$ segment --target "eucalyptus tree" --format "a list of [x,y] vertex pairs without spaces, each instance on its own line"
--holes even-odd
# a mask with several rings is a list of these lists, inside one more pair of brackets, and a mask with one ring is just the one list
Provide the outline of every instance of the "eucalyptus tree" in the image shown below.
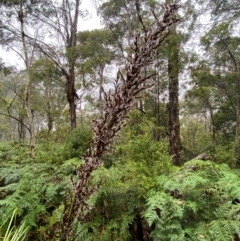
[[6,74],[3,72],[1,72],[0,77],[0,114],[2,119],[7,120],[1,123],[5,123],[5,128],[3,128],[7,136],[11,136],[10,140],[15,139],[13,140],[19,139],[21,142],[25,140],[26,136],[26,131],[30,129],[27,124],[24,120],[26,116],[26,111],[23,107],[24,99],[24,88],[25,74],[19,73],[9,72]]
[[105,25],[110,29],[118,41],[118,45],[122,51],[123,51],[127,44],[129,45],[134,35],[134,32],[139,25],[137,15],[137,11],[141,11],[144,1],[132,0],[120,0],[118,1],[110,0],[107,1],[101,1],[99,6],[98,11],[103,20]]
[[19,23],[20,21],[20,32],[21,40],[23,51],[23,56],[25,67],[26,80],[25,84],[24,97],[24,106],[26,110],[28,119],[29,130],[30,138],[30,154],[31,158],[35,158],[35,138],[34,117],[34,111],[31,104],[30,100],[31,92],[31,83],[30,68],[31,62],[29,54],[29,50],[27,44],[27,40],[25,34],[25,20],[24,5],[24,1],[20,0],[19,2],[18,19]]
[[[157,86],[163,86],[167,79],[168,81],[167,90],[161,89],[162,90],[156,89],[157,95],[167,92],[168,99],[166,107],[168,114],[168,122],[166,126],[169,142],[169,152],[175,165],[181,165],[182,161],[180,155],[182,148],[180,136],[179,105],[180,74],[181,74],[183,62],[183,45],[189,37],[193,23],[196,17],[195,11],[191,1],[184,1],[184,6],[183,10],[184,14],[184,18],[181,23],[173,24],[169,30],[169,34],[165,42],[165,49],[161,49],[161,54],[159,50],[159,59],[155,60],[156,67],[160,65],[161,69],[159,70],[158,77],[152,82],[157,81],[161,83]],[[128,0],[114,1],[108,0],[110,1],[104,1],[99,10],[105,24],[115,33],[119,33],[119,35],[114,34],[127,43],[132,37],[133,32],[138,28],[140,21],[138,17],[140,15],[149,24],[151,24],[151,11],[154,10],[157,14],[161,14],[161,6],[166,6],[171,1],[146,1]],[[155,99],[159,101],[159,96]]]
[[[101,109],[103,98],[103,85],[107,82],[106,71],[107,65],[108,67],[115,58],[115,54],[113,46],[114,42],[114,38],[112,33],[107,30],[101,30],[95,29],[97,30],[79,32],[77,36],[77,47],[76,47],[79,59],[78,70],[83,80],[83,86],[91,85],[98,88],[98,101],[100,109]],[[87,84],[87,76],[90,76],[90,79]]]
[[240,18],[240,10],[239,1],[237,0],[209,0],[208,4],[207,5],[208,8],[211,9],[212,16],[216,19],[225,21],[226,20],[234,21]]
[[[179,84],[180,62],[180,56],[179,58],[180,50],[180,42],[181,44],[180,36],[177,32],[177,27],[175,23],[170,27],[170,36],[167,41],[166,46],[167,44],[167,70],[169,83],[168,86],[168,103],[167,107],[168,113],[168,123],[169,145],[169,154],[172,156],[174,165],[181,165],[182,161],[180,155],[181,149],[182,151],[182,146],[180,136],[180,132],[179,109]],[[171,1],[166,0],[167,5]]]
[[[53,1],[38,0],[34,1],[24,1],[21,12],[19,10],[20,6],[17,0],[9,3],[4,1],[2,4],[3,9],[2,14],[5,18],[12,20],[14,18],[22,23],[31,25],[31,31],[26,31],[22,34],[14,28],[14,23],[10,29],[3,21],[0,23],[1,27],[1,33],[3,36],[4,43],[8,43],[9,41],[18,39],[27,41],[33,47],[47,56],[54,63],[65,79],[65,91],[69,106],[70,114],[70,123],[71,129],[76,128],[77,122],[76,107],[78,96],[75,86],[76,74],[76,63],[77,55],[75,50],[77,42],[76,38],[77,36],[79,17],[83,15],[83,11],[80,11],[81,0],[71,0]],[[39,33],[34,35],[34,29],[39,26]],[[7,34],[3,34],[7,28],[9,30]],[[12,49],[11,45],[8,45],[8,48]],[[17,13],[13,15],[15,9]],[[26,57],[24,53],[24,58]]]
[[204,65],[199,64],[198,68],[194,70],[195,74],[198,78],[202,82],[211,86],[218,90],[222,97],[221,99],[223,107],[230,104],[232,109],[235,116],[235,135],[234,154],[239,156],[240,146],[240,97],[239,93],[240,85],[240,72],[239,68],[240,60],[240,39],[234,30],[234,26],[226,22],[221,22],[216,25],[208,32],[202,37],[201,42],[203,47],[204,47],[206,59]]
[[[37,1],[26,1],[21,0],[17,1],[4,1],[0,2],[0,5],[2,9],[1,13],[0,32],[1,36],[0,43],[5,46],[10,50],[14,51],[23,62],[23,66],[24,70],[25,78],[24,94],[22,107],[26,112],[30,143],[30,155],[33,159],[35,156],[35,134],[34,115],[34,111],[32,107],[31,100],[31,81],[30,68],[34,55],[35,46],[32,42],[36,43],[37,36],[38,32],[38,28],[33,29],[32,25],[38,23],[34,19],[30,17],[30,13],[34,12],[35,10],[43,4],[43,1],[35,0]],[[27,36],[32,32],[34,37],[31,38],[31,42]]]
[[42,124],[47,123],[47,127],[48,133],[52,131],[56,125],[60,124],[61,115],[64,108],[66,107],[67,103],[65,96],[65,88],[64,79],[61,73],[56,67],[54,63],[45,57],[41,57],[34,61],[31,67],[31,76],[33,85],[32,88],[32,92],[34,97],[32,101],[34,109],[41,115]]
[[[216,144],[217,132],[215,120],[215,113],[221,108],[222,102],[221,98],[221,94],[218,89],[213,86],[209,85],[209,83],[202,78],[202,76],[197,73],[193,73],[192,78],[194,83],[193,87],[186,92],[185,99],[185,105],[187,109],[188,114],[196,115],[201,116],[205,123],[205,130],[211,133],[212,141],[212,149],[214,156],[216,153]],[[207,125],[208,121],[210,124],[208,129]]]
[[[32,15],[34,18],[41,22],[49,39],[45,38],[43,41],[36,42],[38,49],[44,54],[53,62],[54,62],[60,73],[61,72],[65,79],[66,92],[66,96],[68,101],[70,113],[70,125],[72,130],[77,127],[76,103],[78,99],[77,91],[75,86],[76,78],[77,52],[76,54],[77,36],[79,17],[84,13],[80,11],[81,0],[68,0],[56,1],[52,0],[47,3],[43,8],[44,9],[39,8],[37,12],[33,12]],[[52,39],[51,44],[48,40]]]

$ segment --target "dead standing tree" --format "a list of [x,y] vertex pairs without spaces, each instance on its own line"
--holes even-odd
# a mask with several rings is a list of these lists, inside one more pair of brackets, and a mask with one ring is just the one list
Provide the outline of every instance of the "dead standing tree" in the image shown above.
[[102,165],[101,158],[103,154],[109,149],[117,133],[123,126],[128,113],[134,105],[135,101],[138,97],[140,92],[148,88],[153,85],[147,81],[156,74],[146,75],[143,71],[145,67],[153,63],[156,57],[156,50],[165,39],[169,32],[168,28],[175,22],[179,20],[173,17],[180,6],[176,3],[166,5],[164,15],[161,21],[155,15],[154,11],[152,11],[155,21],[155,25],[150,27],[146,27],[139,13],[138,17],[143,29],[142,33],[138,32],[136,33],[133,44],[130,46],[132,51],[126,58],[124,75],[119,69],[115,83],[115,89],[104,94],[105,103],[104,104],[102,117],[99,121],[93,120],[93,126],[94,136],[92,145],[84,156],[84,165],[78,168],[77,167],[78,181],[72,181],[73,185],[73,194],[66,197],[65,208],[62,219],[61,226],[61,241],[76,240],[76,237],[73,232],[75,221],[85,222],[90,207],[85,201],[96,191],[97,187],[91,187],[89,183],[91,179],[91,173]]

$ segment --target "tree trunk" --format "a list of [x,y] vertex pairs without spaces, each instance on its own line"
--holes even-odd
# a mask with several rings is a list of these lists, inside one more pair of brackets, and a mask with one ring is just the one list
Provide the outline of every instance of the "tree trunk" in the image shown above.
[[168,50],[168,66],[169,88],[169,101],[168,105],[169,121],[168,125],[169,131],[169,153],[173,159],[173,164],[179,166],[183,164],[180,158],[180,154],[182,147],[180,137],[180,133],[179,110],[179,102],[178,98],[179,84],[179,77],[178,79],[179,71],[179,38],[176,32],[176,26],[174,23],[170,28],[170,37],[168,41],[167,52]]
[[26,139],[26,126],[24,124],[25,119],[22,113],[21,112],[21,111],[25,109],[25,104],[24,101],[21,105],[21,110],[20,112],[18,124],[18,131],[19,141],[22,142]]
[[21,28],[21,35],[23,48],[25,65],[26,69],[26,79],[24,95],[25,97],[25,101],[24,106],[27,112],[29,128],[30,140],[30,157],[33,158],[35,157],[35,139],[34,120],[34,112],[31,108],[30,99],[30,81],[31,83],[30,71],[29,60],[27,48],[26,39],[24,31],[24,16],[23,9],[22,4],[23,6],[23,2],[22,0],[18,3],[20,4],[20,9],[18,13],[18,18],[20,22]]
[[[75,100],[78,99],[78,96],[75,89],[75,71],[76,59],[77,57],[75,52],[77,32],[77,28],[79,13],[80,0],[76,0],[75,3],[74,15],[73,18],[69,17],[70,15],[71,17],[71,9],[68,7],[72,4],[68,1],[70,0],[65,0],[65,9],[69,9],[64,11],[64,19],[67,36],[67,42],[66,51],[68,60],[69,68],[67,80],[67,99],[69,104],[70,114],[70,120],[71,130],[75,129],[77,127],[76,114],[76,105]],[[71,31],[66,30],[70,27],[70,30]],[[70,21],[70,26],[69,25],[69,19]]]
[[[239,159],[240,149],[240,98],[238,93],[233,100],[235,112],[236,121],[235,138],[233,152],[234,156],[238,158],[236,159]],[[240,86],[240,82],[238,72],[238,65],[237,60],[236,60],[234,55],[228,47],[224,40],[222,41],[225,48],[231,60],[233,65],[233,69],[234,73],[236,76],[235,78],[238,80],[236,86],[236,90],[239,90]],[[232,163],[233,166],[237,165],[235,164],[237,163]]]
[[[44,23],[48,25],[50,29],[52,29],[58,33],[60,37],[61,36],[64,43],[65,53],[65,58],[63,62],[59,60],[63,58],[59,54],[59,52],[56,52],[48,45],[44,43],[44,47],[40,44],[38,44],[38,47],[42,53],[43,53],[56,64],[56,65],[65,78],[66,82],[66,95],[69,106],[70,120],[70,125],[71,131],[77,127],[76,112],[76,100],[78,97],[75,87],[75,82],[76,74],[75,72],[77,55],[75,49],[77,44],[76,40],[77,34],[77,28],[79,13],[79,8],[81,1],[79,0],[72,1],[68,0],[62,0],[60,5],[53,9],[59,21],[53,26],[52,22],[45,19]],[[51,49],[50,51],[47,49]]]
[[53,129],[53,119],[51,111],[52,110],[48,107],[47,119],[48,133],[50,133]]
[[20,122],[18,122],[18,127],[19,141],[22,142],[25,140],[26,136],[26,128],[23,122],[25,120],[21,117],[19,118]]
[[[142,74],[145,66],[151,65],[156,55],[156,50],[162,42],[157,40],[166,38],[166,29],[173,24],[172,16],[179,7],[176,3],[168,6],[170,10],[166,11],[161,22],[157,19],[156,27],[149,28],[145,33],[147,35],[135,34],[135,40],[130,47],[134,53],[129,53],[126,58],[125,69],[125,76],[119,69],[115,83],[115,87],[112,91],[104,92],[104,107],[101,119],[93,121],[93,143],[83,157],[84,164],[76,168],[77,176],[76,180],[72,180],[73,189],[73,193],[69,192],[65,197],[64,202],[64,208],[61,222],[58,223],[61,230],[59,240],[64,241],[76,240],[80,233],[75,231],[79,222],[86,222],[91,211],[87,201],[90,196],[94,194],[101,184],[101,182],[97,185],[93,187],[89,186],[90,181],[92,177],[92,172],[102,166],[101,158],[110,148],[117,134],[125,123],[128,113],[133,107],[140,93],[151,86],[146,82],[156,74],[149,73],[146,77]],[[137,238],[141,238],[147,240],[148,227],[143,223]]]
[[103,88],[104,78],[104,74],[105,64],[104,64],[100,66],[98,72],[100,82],[99,83],[99,110],[102,111],[103,107]]
[[71,130],[75,129],[77,127],[76,118],[76,108],[75,99],[77,96],[77,94],[75,88],[74,89],[75,83],[75,75],[74,70],[70,70],[70,74],[68,79],[67,82],[67,98],[69,105],[70,116],[70,120]]
[[[240,143],[240,102],[239,100],[237,105],[235,105],[235,111],[236,121],[235,138],[234,147],[233,152],[234,150],[234,155],[235,157],[239,157]],[[231,164],[234,166],[237,164],[235,163]]]
[[213,109],[209,100],[209,98],[207,101],[207,105],[209,109],[211,119],[212,129],[212,136],[213,152],[215,156],[216,154],[216,129],[215,125],[214,116]]

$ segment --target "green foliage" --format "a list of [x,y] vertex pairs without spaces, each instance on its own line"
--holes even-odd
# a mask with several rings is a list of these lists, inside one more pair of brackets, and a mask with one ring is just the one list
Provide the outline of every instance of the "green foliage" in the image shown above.
[[[96,186],[100,183],[102,184],[97,191],[88,201],[89,205],[92,207],[91,212],[88,217],[89,222],[79,225],[78,229],[82,231],[79,240],[98,240],[102,241],[123,240],[133,240],[134,228],[138,222],[144,222],[139,215],[144,208],[148,191],[155,186],[155,180],[157,176],[165,173],[169,173],[173,168],[168,153],[167,146],[165,141],[160,142],[156,141],[152,138],[155,131],[155,127],[154,123],[143,116],[139,119],[139,111],[131,114],[128,125],[124,129],[119,138],[122,142],[117,144],[110,155],[104,159],[104,166],[97,170],[93,174],[93,179],[91,185]],[[91,230],[89,233],[85,230]]]
[[[13,212],[13,213],[8,224],[8,226],[3,238],[2,241],[24,241],[29,228],[27,226],[26,228],[25,222],[23,222],[18,226],[16,226],[15,221],[16,223],[17,214],[17,210],[16,208]],[[2,237],[1,232],[2,234],[1,229],[2,227],[0,227],[0,234]],[[8,221],[8,220],[9,219],[5,220]]]
[[233,22],[239,19],[240,13],[239,5],[237,0],[212,0],[210,1],[209,2],[209,8],[212,9],[212,13],[216,19],[225,19],[229,20]]
[[188,117],[184,117],[181,121],[182,128],[181,129],[181,139],[184,149],[182,157],[186,160],[192,159],[201,153],[206,152],[208,152],[212,150],[212,146],[211,133],[209,133],[208,128],[208,123],[204,123],[201,119],[201,117],[190,118]]
[[22,143],[16,142],[0,142],[0,165],[4,165],[10,162],[13,163],[23,161],[27,162],[29,159],[28,146]]
[[78,53],[82,63],[81,62],[80,68],[81,66],[81,72],[86,73],[91,73],[97,70],[96,69],[96,68],[109,64],[114,57],[114,53],[111,49],[110,46],[114,43],[114,39],[112,34],[110,31],[104,30],[100,30],[96,30],[79,32],[78,35],[78,39],[79,43],[77,49],[79,53]]
[[85,126],[81,126],[71,131],[71,132],[67,137],[64,145],[63,152],[62,154],[65,160],[70,159],[76,157],[82,157],[85,152],[89,146],[92,139],[92,134],[91,129]]
[[234,143],[232,142],[225,143],[223,142],[216,146],[216,154],[215,159],[216,157],[216,163],[225,163],[232,167],[235,167],[237,160],[237,159],[234,153],[233,154],[233,149]]
[[222,108],[217,111],[214,115],[216,131],[222,135],[222,141],[226,140],[225,141],[225,144],[227,144],[227,142],[235,140],[234,139],[235,129],[235,119],[236,119],[234,111],[230,103],[226,103],[226,104],[222,106]]
[[[71,185],[69,181],[69,175],[73,175],[75,170],[75,166],[80,164],[82,162],[77,158],[68,160],[61,164],[58,162],[51,161],[38,159],[38,162],[33,162],[28,159],[24,160],[20,159],[25,155],[18,156],[17,159],[14,154],[19,148],[17,144],[8,143],[10,144],[1,145],[0,170],[0,227],[2,224],[2,232],[7,230],[6,222],[17,207],[18,215],[16,219],[16,227],[24,220],[24,224],[30,228],[27,240],[46,240],[40,237],[44,237],[48,236],[48,232],[60,219],[59,217],[62,211],[61,206],[66,189]],[[28,153],[27,148],[25,148],[25,152]],[[53,163],[58,163],[58,165],[53,165]]]
[[[189,161],[181,168],[173,167],[168,152],[168,147],[165,140],[156,141],[154,137],[159,127],[155,125],[155,120],[147,117],[138,111],[134,111],[130,116],[128,123],[121,132],[112,152],[104,157],[104,165],[92,174],[92,182],[88,185],[100,187],[88,201],[91,211],[86,215],[87,222],[76,222],[75,232],[80,234],[76,241],[95,240],[103,241],[122,240],[133,240],[136,234],[144,229],[150,234],[151,240],[184,240],[205,240],[209,241],[216,240],[228,241],[233,240],[234,236],[240,235],[239,221],[240,207],[240,175],[238,170],[232,170],[225,164],[218,164],[208,161]],[[82,163],[77,156],[81,155],[88,146],[91,133],[89,129],[81,128],[71,134],[64,144],[63,140],[56,142],[56,136],[49,137],[48,143],[42,143],[38,148],[37,156],[42,153],[34,162],[28,159],[22,160],[28,151],[26,146],[15,143],[2,143],[0,147],[0,223],[2,236],[6,233],[8,226],[5,222],[17,207],[16,227],[23,223],[29,228],[26,240],[57,240],[60,233],[56,226],[61,220],[63,209],[63,196],[66,190],[70,186],[69,175],[74,177],[75,167]],[[227,162],[231,164],[233,159],[229,151],[230,147],[218,145],[216,159],[220,163]],[[54,159],[60,158],[61,162]]]
[[157,178],[156,187],[149,192],[146,206],[146,210],[142,214],[147,220],[149,224],[154,226],[154,230],[151,234],[153,240],[223,240],[233,240],[234,235],[239,235],[240,231],[238,223],[240,218],[239,211],[239,204],[234,202],[239,200],[239,190],[240,179],[238,173],[233,172],[226,164],[217,165],[211,162],[203,161],[190,161],[185,164],[183,168],[169,175],[162,175]]
[[54,126],[57,126],[59,123],[60,118],[63,125],[63,120],[62,115],[62,111],[66,106],[67,103],[65,97],[64,99],[65,86],[62,80],[62,75],[53,62],[44,57],[42,57],[32,63],[31,70],[31,78],[32,84],[31,91],[32,93],[31,98],[32,108],[40,114],[44,119],[46,123],[48,128],[48,132],[52,131]]
[[[239,40],[234,21],[239,19],[239,3],[235,0],[208,0],[208,9],[214,14],[220,13],[218,20],[222,20],[229,13],[228,20],[215,22],[210,31],[201,38],[201,43],[206,50],[207,60],[198,62],[192,72],[194,86],[187,94],[188,115],[182,118],[181,136],[186,161],[203,152],[213,152],[214,145],[215,162],[189,161],[181,168],[173,167],[168,152],[166,129],[168,120],[165,102],[161,104],[160,95],[164,101],[168,83],[164,78],[167,67],[166,54],[169,58],[170,77],[177,74],[183,62],[177,64],[179,43],[184,39],[179,35],[168,39],[165,50],[159,53],[159,65],[155,66],[158,72],[155,81],[159,83],[155,90],[145,95],[144,114],[137,111],[132,112],[125,128],[121,131],[112,151],[103,157],[104,165],[92,174],[92,182],[87,184],[98,188],[88,201],[91,210],[86,216],[87,222],[82,223],[76,220],[76,233],[81,233],[76,241],[95,240],[105,241],[122,240],[142,240],[135,236],[145,230],[153,241],[187,240],[229,241],[240,235],[240,174],[238,169],[232,170],[227,166],[236,167],[239,149],[239,132],[237,126],[239,122],[239,61]],[[120,52],[131,51],[124,46],[133,36],[134,31],[139,27],[139,20],[136,13],[140,10],[143,20],[148,28],[153,17],[149,8],[154,8],[158,17],[161,2],[153,0],[138,1],[134,0],[110,0],[100,3],[99,12],[111,31],[103,30],[84,31],[77,34],[77,46],[68,48],[64,54],[59,47],[55,49],[61,52],[55,63],[42,56],[31,65],[31,96],[32,106],[39,123],[47,124],[48,129],[37,133],[36,159],[30,160],[27,146],[16,142],[0,143],[0,227],[1,240],[58,240],[59,231],[56,227],[61,220],[64,207],[63,197],[67,188],[71,187],[69,175],[75,180],[76,167],[83,164],[81,157],[89,146],[92,135],[90,128],[83,126],[71,132],[64,119],[69,115],[63,93],[66,87],[63,80],[63,72],[67,76],[65,61],[61,62],[62,57],[67,58],[70,65],[76,60],[76,69],[82,82],[76,83],[77,87],[87,87],[95,85],[101,88],[106,81],[105,68]],[[2,114],[0,124],[1,138],[15,138],[17,134],[17,126],[14,119],[8,122],[5,115],[11,113],[20,119],[26,117],[25,109],[22,108],[23,72],[1,66],[2,70],[0,91],[2,100],[0,106]],[[23,1],[23,9],[26,26],[39,25],[38,19],[42,19],[46,23],[52,19],[52,15],[61,17],[66,15],[58,11],[60,6],[48,4],[44,1]],[[13,19],[17,19],[17,12],[13,11],[20,2],[1,0],[0,4],[3,8],[1,37],[8,44],[16,40],[15,29],[9,28]],[[36,44],[49,56],[54,57],[55,47]],[[86,110],[81,115],[82,121],[90,111]],[[65,9],[75,7],[70,3]],[[216,142],[212,130],[216,130]]]
[[14,166],[9,166],[1,169],[0,175],[2,182],[0,190],[1,191],[0,210],[1,221],[5,220],[15,209],[17,206],[19,215],[25,220],[26,225],[31,226],[37,226],[37,218],[44,214],[47,215],[48,210],[57,206],[61,202],[67,182],[68,181],[64,180],[61,173],[49,165],[36,163],[29,166],[22,167],[21,165],[13,167]]

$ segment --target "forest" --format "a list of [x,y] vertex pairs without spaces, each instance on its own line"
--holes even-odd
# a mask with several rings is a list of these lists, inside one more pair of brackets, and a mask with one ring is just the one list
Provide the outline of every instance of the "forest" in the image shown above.
[[[82,0],[0,0],[0,203],[0,240],[6,241],[240,241],[240,24],[240,6],[238,0],[91,0]],[[101,28],[81,31],[84,20],[92,18],[86,4],[93,6],[101,22]]]

